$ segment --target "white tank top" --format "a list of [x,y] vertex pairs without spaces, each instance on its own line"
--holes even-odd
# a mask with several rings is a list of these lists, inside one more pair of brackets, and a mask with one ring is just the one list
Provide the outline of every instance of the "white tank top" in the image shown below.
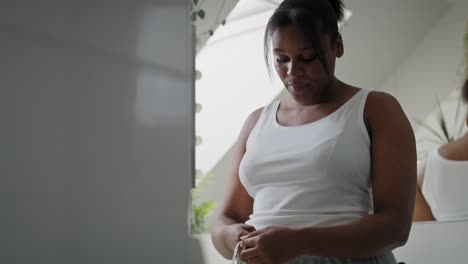
[[468,219],[468,197],[466,189],[468,185],[468,161],[458,161],[448,160],[441,156],[437,148],[429,154],[426,162],[426,166],[424,178],[421,190],[423,195],[431,209],[434,218],[438,221],[464,220]]
[[278,124],[276,117],[279,101],[274,102],[264,108],[246,143],[247,150],[240,164],[239,173],[241,182],[249,194],[254,198],[253,213],[246,223],[260,229],[270,226],[302,227],[317,226],[328,226],[346,223],[369,214],[373,213],[370,171],[370,139],[364,121],[364,107],[369,90],[360,90],[337,110],[328,116],[309,124],[289,127]]

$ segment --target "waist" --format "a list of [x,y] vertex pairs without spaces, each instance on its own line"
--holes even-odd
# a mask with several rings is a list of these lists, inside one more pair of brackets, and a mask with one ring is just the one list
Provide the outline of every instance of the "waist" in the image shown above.
[[369,258],[362,259],[345,257],[337,257],[315,256],[300,256],[287,263],[290,264],[297,264],[302,263],[300,264],[310,263],[310,264],[314,263],[339,264],[343,263],[352,264],[364,263],[373,264],[398,264],[392,252],[390,251],[383,255]]
[[271,226],[278,226],[294,228],[313,227],[333,226],[336,225],[345,224],[361,218],[369,214],[368,212],[345,213],[327,214],[319,214],[295,213],[291,212],[287,213],[282,212],[280,213],[272,214],[258,213],[254,213],[251,215],[246,223],[253,226],[258,230]]

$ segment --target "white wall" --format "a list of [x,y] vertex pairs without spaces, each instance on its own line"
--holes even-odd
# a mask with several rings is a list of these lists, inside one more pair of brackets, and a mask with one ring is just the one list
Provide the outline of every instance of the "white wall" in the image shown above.
[[464,78],[463,71],[463,64],[464,56],[463,41],[465,29],[468,21],[468,1],[459,0],[454,2],[448,11],[443,15],[439,21],[425,37],[420,42],[410,55],[403,61],[396,71],[389,76],[385,82],[383,82],[379,89],[390,93],[397,97],[407,114],[413,118],[424,119],[434,107],[435,97],[437,95],[442,99],[446,97],[452,90],[460,87]]
[[429,33],[425,36],[414,50],[398,68],[381,86],[381,90],[391,93],[398,99],[413,125],[417,139],[418,149],[418,157],[422,158],[437,145],[427,140],[435,137],[428,130],[415,123],[414,119],[426,122],[433,127],[438,128],[434,118],[435,113],[434,109],[436,95],[443,104],[445,115],[448,119],[449,129],[454,132],[459,130],[460,124],[464,125],[464,119],[461,117],[455,120],[455,115],[457,100],[460,95],[459,89],[464,81],[464,47],[463,41],[468,19],[468,1],[454,1],[451,7]]
[[192,63],[189,1],[122,1],[0,0],[0,158],[0,263],[202,263],[198,244],[188,234],[188,207],[193,145],[193,92],[191,88]]
[[466,249],[468,233],[468,221],[461,221],[457,222],[426,222],[414,223],[408,240],[406,245],[393,251],[397,260],[409,264],[417,264],[421,263],[428,264],[453,263],[465,263],[468,258],[468,252]]
[[198,234],[193,236],[199,241],[204,261],[204,264],[232,264],[232,261],[226,259],[219,254],[212,243],[210,234]]

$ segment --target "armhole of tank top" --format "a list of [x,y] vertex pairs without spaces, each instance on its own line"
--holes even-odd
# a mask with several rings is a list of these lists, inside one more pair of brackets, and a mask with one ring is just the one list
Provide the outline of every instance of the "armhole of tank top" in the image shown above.
[[432,212],[435,208],[434,207],[434,203],[432,198],[434,194],[432,189],[431,182],[431,176],[429,172],[431,171],[431,168],[429,168],[432,164],[434,158],[435,152],[435,151],[439,151],[437,147],[436,149],[430,152],[429,153],[426,158],[425,170],[423,179],[421,187],[421,193],[424,198],[425,199],[427,204],[431,209]]
[[363,136],[368,144],[370,144],[370,136],[365,124],[365,108],[368,96],[369,95],[371,91],[369,90],[364,90],[363,88],[364,92],[363,90],[364,93],[360,99],[359,106],[359,126],[361,130]]
[[246,140],[246,149],[248,149],[248,145],[249,146],[252,139],[253,138],[256,136],[256,133],[260,124],[265,117],[267,109],[273,104],[271,104],[269,105],[264,106],[255,124],[249,134]]
[[[438,153],[436,153],[439,149],[439,147],[438,147],[431,151],[430,151],[426,158],[424,173],[424,175],[422,179],[421,190],[422,192],[426,185],[428,178],[430,181],[430,175],[428,172],[432,171],[431,170],[430,166],[433,165],[433,161],[435,157],[434,156]],[[428,176],[429,174],[429,178]]]

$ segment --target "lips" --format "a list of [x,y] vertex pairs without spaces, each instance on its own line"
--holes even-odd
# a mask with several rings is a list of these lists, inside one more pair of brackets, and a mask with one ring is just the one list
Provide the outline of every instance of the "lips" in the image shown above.
[[303,83],[299,83],[293,82],[288,84],[289,87],[294,94],[301,94],[305,92],[307,85],[308,84]]
[[287,86],[289,86],[295,89],[304,89],[307,85],[306,83],[292,82],[287,84],[289,85]]

